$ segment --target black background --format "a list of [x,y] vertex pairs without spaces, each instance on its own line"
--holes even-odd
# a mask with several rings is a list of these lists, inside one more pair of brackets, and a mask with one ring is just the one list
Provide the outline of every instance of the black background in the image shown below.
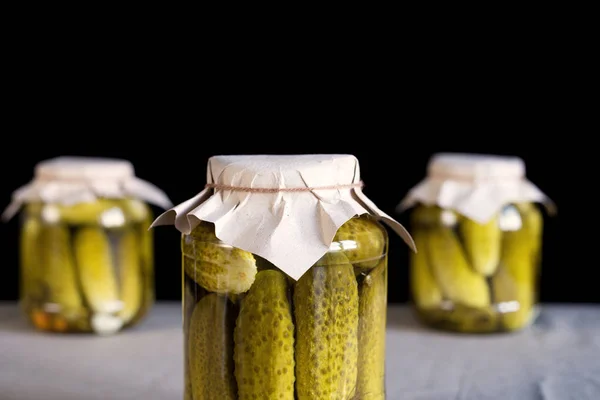
[[[561,192],[555,176],[560,173],[551,153],[537,151],[536,147],[528,147],[515,135],[501,133],[505,139],[512,136],[512,140],[494,142],[480,137],[472,141],[463,136],[446,134],[443,130],[435,132],[409,132],[398,127],[387,129],[373,125],[358,126],[350,132],[347,125],[343,129],[317,134],[283,127],[271,137],[241,127],[232,131],[225,129],[198,129],[198,133],[187,135],[166,128],[155,131],[153,139],[142,133],[128,136],[106,130],[92,134],[84,130],[72,133],[75,140],[62,140],[56,132],[42,139],[42,144],[26,144],[28,139],[20,137],[19,149],[28,148],[10,162],[3,160],[2,170],[6,170],[2,198],[7,205],[12,190],[32,179],[34,163],[44,159],[62,155],[103,156],[129,159],[134,165],[138,176],[154,183],[166,191],[176,205],[199,192],[205,182],[207,157],[216,154],[289,154],[312,153],[351,153],[358,157],[365,186],[364,191],[379,207],[388,213],[394,215],[407,226],[407,214],[395,215],[395,207],[409,189],[424,177],[427,162],[432,153],[443,151],[455,151],[518,155],[526,161],[528,177],[559,205],[559,215],[545,218],[545,238],[543,252],[542,300],[567,302],[600,301],[600,296],[596,291],[582,289],[579,276],[577,290],[571,289],[559,262],[559,231]],[[175,300],[180,298],[180,272],[179,233],[171,225],[154,228],[156,248],[156,287],[158,299]],[[13,299],[17,298],[18,266],[18,217],[1,226],[1,240],[4,249],[0,299]],[[393,302],[406,302],[408,285],[407,264],[408,250],[400,238],[390,231],[389,282],[389,299]],[[321,143],[319,137],[326,139],[337,138]],[[154,207],[155,216],[162,211]]]
[[[367,196],[390,215],[408,190],[424,177],[428,157],[437,152],[465,152],[514,155],[525,159],[528,177],[558,204],[558,216],[545,219],[541,297],[544,302],[600,302],[600,291],[596,290],[594,268],[578,268],[576,274],[565,272],[561,251],[559,223],[569,212],[564,195],[564,148],[569,142],[569,131],[559,129],[562,104],[569,101],[559,90],[566,84],[549,42],[505,48],[500,39],[486,47],[463,45],[440,37],[425,44],[425,39],[388,47],[384,42],[363,46],[361,57],[310,52],[298,57],[295,50],[261,51],[240,43],[236,53],[227,54],[224,47],[200,48],[181,38],[123,36],[107,38],[107,30],[83,36],[57,29],[45,32],[31,30],[6,49],[4,96],[0,199],[7,206],[12,191],[31,180],[36,162],[61,155],[127,158],[133,163],[138,176],[161,187],[176,205],[194,195],[204,186],[207,158],[217,154],[265,154],[352,153],[359,159]],[[156,283],[157,299],[179,300],[181,288],[179,234],[173,227],[159,227],[155,229]],[[18,297],[18,218],[0,225],[2,256],[0,275],[0,299],[9,301]],[[408,299],[407,247],[390,231],[389,300],[402,303]],[[406,214],[397,217],[406,224]]]

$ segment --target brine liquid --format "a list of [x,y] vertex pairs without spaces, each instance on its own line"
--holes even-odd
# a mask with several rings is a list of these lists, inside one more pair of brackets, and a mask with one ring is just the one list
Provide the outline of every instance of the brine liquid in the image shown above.
[[66,208],[43,206],[30,209],[23,215],[20,247],[21,281],[21,303],[31,322],[40,330],[59,332],[94,332],[100,334],[109,334],[135,324],[146,314],[154,300],[152,231],[148,231],[149,219],[137,220],[130,215],[121,202],[113,205],[104,203],[92,204],[86,209]]
[[323,399],[358,399],[385,400],[385,336],[387,293],[387,256],[382,253],[379,258],[351,263],[343,251],[329,252],[296,282],[275,266],[262,258],[215,241],[200,241],[209,237],[200,235],[195,237],[183,235],[183,300],[185,375],[185,399]]
[[417,254],[411,254],[410,272],[412,297],[420,319],[427,324],[440,329],[469,333],[501,332],[519,330],[529,325],[535,318],[538,312],[538,282],[540,271],[542,222],[540,211],[531,204],[508,205],[497,215],[485,223],[477,223],[452,211],[435,207],[419,206],[412,215],[412,234],[418,250]]

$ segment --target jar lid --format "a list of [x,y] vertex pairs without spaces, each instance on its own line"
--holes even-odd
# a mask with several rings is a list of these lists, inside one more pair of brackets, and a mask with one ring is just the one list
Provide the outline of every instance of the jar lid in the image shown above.
[[68,181],[73,180],[124,179],[132,177],[135,175],[133,166],[128,160],[109,158],[79,157],[69,156],[63,156],[39,162],[35,167],[35,178],[42,180],[55,180]]
[[354,216],[369,214],[385,223],[404,239],[414,251],[414,242],[403,226],[382,211],[361,192],[362,185],[358,160],[353,155],[335,154],[318,154],[314,155],[254,155],[214,156],[208,159],[206,188],[194,197],[170,209],[157,218],[151,226],[173,224],[181,233],[188,234],[202,221],[214,222],[216,236],[225,243],[260,256],[276,265],[293,279],[297,279],[327,252],[339,227]]
[[522,179],[525,175],[525,163],[521,158],[513,156],[506,156],[477,154],[455,153],[437,153],[431,157],[428,166],[428,176],[432,178],[445,179],[488,180]]
[[162,190],[150,183],[136,177],[133,166],[129,161],[121,159],[64,156],[38,162],[34,169],[34,177],[32,181],[22,186],[13,192],[11,202],[2,214],[2,219],[6,221],[13,217],[24,203],[39,201],[46,203],[56,203],[66,205],[94,201],[99,198],[136,198],[166,209],[172,206],[170,199]]
[[550,213],[554,213],[556,208],[553,202],[536,186],[525,177],[525,163],[521,158],[514,156],[460,153],[436,153],[431,157],[427,167],[427,177],[409,190],[405,197],[398,206],[397,211],[403,211],[419,203],[438,206],[444,208],[453,210],[479,223],[486,223],[504,207],[509,204],[523,202],[539,202],[545,205]]
[[333,154],[328,155],[318,154],[314,155],[232,155],[212,156],[209,160],[210,173],[208,186],[223,190],[239,187],[237,191],[246,190],[256,192],[262,189],[272,189],[276,191],[314,192],[324,187],[335,193],[335,189],[349,189],[353,184],[357,187],[361,185],[360,178],[356,170],[358,162],[354,156]]

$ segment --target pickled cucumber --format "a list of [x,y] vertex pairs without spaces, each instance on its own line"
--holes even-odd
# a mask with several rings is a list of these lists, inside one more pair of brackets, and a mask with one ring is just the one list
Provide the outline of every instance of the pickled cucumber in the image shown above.
[[148,205],[142,201],[137,199],[127,199],[123,201],[122,206],[125,211],[132,222],[145,224],[150,217],[150,211]]
[[[146,203],[137,199],[127,199],[122,201],[122,207],[125,211],[128,218],[138,230],[139,237],[138,240],[140,248],[139,253],[141,269],[140,273],[142,276],[144,292],[142,298],[143,306],[150,305],[154,300],[154,284],[153,231],[148,229],[152,222],[152,214],[150,209]],[[139,312],[135,319],[139,318]]]
[[87,227],[82,227],[75,232],[74,243],[75,258],[79,271],[81,286],[85,297],[88,303],[95,312],[108,314],[117,312],[121,310],[123,306],[120,300],[113,262],[113,256],[110,242],[106,234],[101,228]]
[[[358,290],[353,267],[342,253],[329,253],[301,277],[295,285],[294,298],[296,329],[296,387],[298,399],[351,399],[356,392],[358,353]],[[337,264],[329,264],[335,260]]]
[[36,218],[27,217],[24,222],[22,227],[20,239],[20,269],[21,283],[20,287],[21,293],[21,298],[25,299],[24,307],[28,307],[30,303],[42,301],[44,293],[43,288],[43,267],[40,263],[40,243],[38,242],[42,226]]
[[194,400],[191,384],[189,368],[186,364],[184,372],[184,400]]
[[182,301],[182,309],[184,329],[187,332],[189,326],[189,322],[193,311],[197,302],[195,299],[201,298],[204,293],[199,293],[202,289],[198,287],[196,283],[189,278],[185,279],[185,274],[183,274],[184,278],[183,282]]
[[[105,216],[109,217],[108,226],[119,226],[125,224],[125,216],[123,210],[123,204],[122,200],[97,199],[91,202],[83,202],[70,205],[50,205],[50,207],[56,208],[61,221],[67,224],[74,225],[97,225],[104,226],[104,220]],[[117,221],[112,218],[111,214],[105,214],[106,212],[115,213]]]
[[498,330],[498,320],[497,315],[492,308],[473,308],[458,304],[453,304],[451,309],[437,309],[419,310],[419,315],[420,319],[439,329],[448,330],[463,333],[486,333],[493,332]]
[[534,203],[519,203],[515,205],[521,215],[522,223],[523,236],[527,237],[527,241],[530,243],[533,260],[537,267],[539,267],[541,263],[541,251],[543,227],[543,218],[541,213]]
[[517,205],[517,207],[521,212],[523,224],[523,228],[527,232],[532,244],[532,254],[533,262],[536,274],[534,289],[534,301],[537,301],[539,285],[537,283],[541,273],[542,261],[543,217],[541,212],[535,203],[522,203]]
[[154,232],[148,229],[152,221],[148,218],[145,223],[141,223],[140,228],[140,243],[141,249],[140,256],[145,287],[144,303],[149,306],[154,302],[155,298],[154,248]]
[[492,280],[493,293],[495,302],[502,308],[502,303],[507,303],[508,310],[502,315],[502,324],[506,330],[515,330],[524,327],[532,317],[532,312],[535,299],[536,260],[533,254],[537,246],[536,240],[533,241],[525,223],[521,230],[505,232],[503,242],[501,261],[499,270]]
[[457,331],[465,333],[486,333],[493,332],[498,330],[498,315],[491,307],[477,309],[465,307],[459,304],[455,304],[453,312],[455,321],[457,322]]
[[418,229],[413,232],[413,238],[416,246],[419,251],[410,255],[410,277],[412,297],[416,304],[420,308],[434,308],[440,305],[443,299],[442,294],[432,274],[430,266],[427,259],[428,255],[427,246],[427,232],[422,229]]
[[[437,227],[441,224],[441,215],[442,209],[436,206],[419,205],[421,206],[415,208],[411,215],[411,224],[415,226],[420,228]],[[417,246],[417,251],[419,248]]]
[[58,225],[49,225],[42,228],[40,239],[40,248],[44,280],[47,286],[47,302],[56,307],[57,311],[68,320],[71,321],[78,317],[82,311],[83,303],[78,288],[75,263],[70,245],[70,236],[69,231],[66,227]]
[[218,293],[239,294],[247,291],[253,283],[257,272],[256,261],[252,253],[248,252],[224,244],[200,241],[191,236],[184,236],[182,240],[184,255],[184,266],[187,275],[208,291]]
[[[119,330],[125,323],[132,325],[137,322],[153,298],[152,255],[151,233],[148,229],[151,217],[148,206],[139,200],[121,199],[99,199],[92,202],[69,205],[50,203],[35,203],[26,205],[21,242],[21,264],[36,263],[38,276],[34,276],[23,268],[23,303],[25,310],[37,326],[46,326],[45,330],[62,332],[66,331],[91,332],[106,334]],[[48,315],[48,323],[44,324],[41,317],[44,313]],[[132,260],[137,259],[137,266],[131,267]],[[36,241],[35,229],[41,231]],[[144,265],[148,265],[148,272],[142,265],[142,258]],[[125,252],[124,247],[131,248]]]
[[192,314],[188,335],[188,352],[190,371],[190,378],[194,400],[237,400],[237,389],[234,375],[233,346],[233,334],[235,319],[231,304],[226,297],[212,293],[205,296],[198,302]]
[[498,224],[498,217],[496,216],[488,222],[481,224],[468,218],[461,218],[459,225],[460,234],[463,240],[466,255],[475,271],[487,277],[493,275],[499,263],[501,247],[502,233]]
[[189,235],[199,241],[208,242],[219,242],[219,239],[216,237],[214,224],[206,221],[201,221],[200,224],[195,227]]
[[273,264],[267,260],[262,257],[258,256],[255,255],[257,270],[258,272],[266,270],[278,270],[278,268]]
[[357,394],[361,400],[383,400],[385,396],[385,349],[387,294],[387,258],[384,258],[365,278],[360,288],[359,295],[358,355],[358,367]]
[[367,216],[353,217],[341,226],[336,233],[333,240],[334,244],[338,242],[351,263],[360,268],[372,268],[376,266],[385,252],[386,244],[386,235],[384,229],[380,224],[371,217]]
[[234,350],[235,372],[240,400],[262,399],[267,400],[294,400],[294,330],[291,307],[288,297],[287,277],[277,270],[264,270],[257,274],[255,282],[243,300],[237,322],[234,335],[235,346]]
[[528,322],[532,315],[532,289],[528,287],[523,287],[523,283],[517,281],[502,265],[493,279],[493,289],[495,298],[501,317],[502,327],[508,331],[517,330],[525,326]]
[[485,277],[474,271],[468,263],[457,237],[451,229],[441,227],[430,229],[427,248],[429,261],[436,281],[445,297],[453,302],[462,304],[466,306],[483,308],[490,305],[490,292]]
[[194,400],[190,377],[189,350],[189,327],[193,311],[197,303],[194,299],[201,297],[201,293],[197,290],[201,290],[192,280],[186,277],[182,270],[182,276],[183,280],[182,285],[182,319],[184,335],[184,400]]
[[141,252],[142,268],[145,292],[144,299],[144,305],[149,307],[155,302],[155,277],[153,255],[153,240],[152,235],[142,236],[142,250]]
[[123,306],[119,314],[124,323],[127,323],[134,318],[142,306],[144,282],[142,280],[142,274],[140,262],[140,250],[138,237],[136,231],[132,229],[128,229],[123,234],[118,244],[117,255],[120,278],[120,296]]

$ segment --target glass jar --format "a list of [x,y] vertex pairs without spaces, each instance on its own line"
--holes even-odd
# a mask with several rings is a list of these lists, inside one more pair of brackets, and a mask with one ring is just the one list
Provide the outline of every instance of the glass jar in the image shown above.
[[[314,251],[314,236],[326,225],[304,219],[300,225],[297,216],[307,216],[308,210],[318,208],[320,201],[309,189],[296,188],[292,179],[284,179],[289,183],[283,188],[276,186],[278,181],[265,181],[247,188],[235,186],[227,179],[212,185],[192,203],[175,207],[176,220],[167,214],[161,215],[181,229],[185,374],[185,399],[373,399],[385,399],[385,334],[386,322],[388,233],[378,220],[381,215],[351,211],[353,215],[332,232],[329,240],[318,239],[324,246],[319,256],[299,272],[291,268],[297,260]],[[288,170],[306,162],[306,170],[317,167],[322,175],[330,174],[331,165],[323,165],[309,156],[296,156],[291,159],[273,159],[265,166],[255,167],[256,156],[231,156],[232,160],[213,157],[208,161],[212,176],[224,178],[221,172],[233,168],[230,177],[241,171],[252,175],[242,181],[257,182],[251,176],[278,176],[270,173],[275,170],[287,177],[294,176]],[[204,221],[203,209],[213,215],[237,202],[235,195],[245,199],[224,220],[213,222]],[[281,219],[276,211],[282,200],[288,207],[287,218]],[[278,229],[287,233],[277,237],[278,231],[265,231],[272,221],[279,221]],[[338,211],[327,209],[328,216],[341,215],[349,209],[337,204]],[[351,192],[360,193],[357,183],[346,189],[349,205],[352,201]],[[354,157],[346,156],[347,167],[353,172],[356,164]],[[233,242],[242,242],[252,237],[250,245],[244,251]],[[193,220],[197,218],[197,226],[184,228],[185,221]],[[265,246],[277,243],[270,254]],[[329,185],[342,185],[333,178]],[[248,221],[261,221],[251,228]],[[190,214],[177,208],[185,205]]]
[[212,398],[214,393],[224,393],[223,399],[261,398],[294,399],[294,388],[298,389],[298,398],[351,398],[356,393],[373,393],[372,398],[384,398],[385,336],[387,293],[387,232],[377,221],[367,216],[352,218],[339,229],[331,245],[331,249],[296,282],[274,265],[258,256],[225,244],[215,237],[213,224],[205,222],[197,226],[190,235],[182,235],[184,286],[185,332],[187,391],[200,394],[193,398]]
[[[98,195],[88,196],[86,200],[73,198],[68,192],[76,185],[78,194],[87,187],[87,195],[91,194],[89,183],[78,182],[76,167],[80,168],[79,173],[86,170],[86,180],[97,181],[96,175],[111,169],[119,180],[131,178],[132,169],[128,162],[115,160],[59,158],[40,163],[36,169],[36,181],[25,188],[26,198],[14,199],[24,204],[20,219],[20,304],[33,326],[42,331],[61,332],[94,332],[100,334],[110,334],[138,323],[147,313],[154,301],[153,233],[149,228],[153,218],[152,211],[146,203],[129,193],[109,198]],[[42,200],[39,193],[50,193],[54,195]],[[147,191],[137,192],[143,196]]]
[[410,216],[411,231],[419,253],[410,255],[410,290],[413,305],[421,322],[436,328],[466,333],[482,333],[520,330],[533,322],[538,312],[539,288],[543,226],[543,216],[536,202],[547,202],[547,198],[532,184],[524,179],[524,163],[519,158],[481,155],[451,154],[437,154],[430,161],[428,178],[412,191],[404,202],[414,207]]

